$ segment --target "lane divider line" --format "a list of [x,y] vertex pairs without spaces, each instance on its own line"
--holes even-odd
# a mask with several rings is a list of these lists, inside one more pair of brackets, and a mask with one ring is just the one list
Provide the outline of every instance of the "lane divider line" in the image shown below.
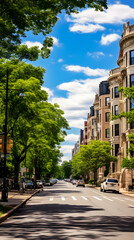
[[100,201],[103,200],[95,196],[91,196],[94,198]]
[[77,200],[73,195],[72,198],[73,200]]
[[61,197],[62,200],[65,201],[65,197]]
[[86,197],[82,196],[81,196],[84,200],[88,200]]
[[104,196],[102,197],[110,201],[114,201],[113,200]]

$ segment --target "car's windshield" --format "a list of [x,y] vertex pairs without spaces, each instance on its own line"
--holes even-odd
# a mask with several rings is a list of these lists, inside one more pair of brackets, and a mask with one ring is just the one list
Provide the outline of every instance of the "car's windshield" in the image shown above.
[[107,182],[111,182],[118,183],[118,180],[116,179],[107,179]]

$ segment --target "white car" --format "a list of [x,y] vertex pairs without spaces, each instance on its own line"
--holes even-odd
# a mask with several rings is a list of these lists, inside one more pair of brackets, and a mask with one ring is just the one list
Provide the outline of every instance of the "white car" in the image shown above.
[[111,178],[107,178],[104,180],[105,181],[101,183],[100,191],[106,192],[107,191],[111,191],[119,193],[119,186],[118,179]]

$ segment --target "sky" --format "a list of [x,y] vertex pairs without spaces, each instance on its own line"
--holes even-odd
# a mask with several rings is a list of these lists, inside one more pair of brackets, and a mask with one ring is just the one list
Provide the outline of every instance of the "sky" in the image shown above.
[[[64,116],[67,120],[71,129],[67,131],[67,135],[65,138],[65,142],[61,144],[61,151],[64,155],[62,161],[67,160],[67,161],[71,160],[71,156],[74,145],[79,138],[80,129],[84,129],[84,122],[87,118],[88,111],[93,104],[95,95],[97,93],[99,84],[102,81],[107,80],[110,70],[117,67],[117,61],[119,53],[119,43],[123,30],[123,24],[129,21],[132,26],[134,23],[134,0],[127,0],[116,1],[112,0],[108,2],[108,9],[103,12],[97,11],[93,9],[83,9],[77,14],[72,14],[68,16],[63,13],[59,15],[59,19],[56,25],[50,35],[53,39],[54,42],[50,57],[47,59],[43,59],[39,58],[36,62],[31,62],[35,66],[40,66],[46,69],[46,72],[44,76],[44,80],[43,89],[47,91],[49,95],[48,101],[52,103],[58,103],[60,107],[64,112]],[[36,36],[29,32],[27,38],[23,39],[23,43],[29,46],[39,46],[41,49],[44,38],[42,34]]]

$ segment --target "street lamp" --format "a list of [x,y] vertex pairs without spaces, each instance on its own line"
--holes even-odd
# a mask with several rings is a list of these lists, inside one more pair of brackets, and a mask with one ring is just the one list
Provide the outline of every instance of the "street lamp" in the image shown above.
[[8,68],[7,70],[6,85],[6,97],[5,112],[5,118],[4,133],[4,167],[3,176],[4,174],[3,179],[3,185],[2,192],[1,201],[3,202],[7,202],[8,200],[8,192],[6,180],[6,166],[7,150],[7,117],[8,101],[8,78],[9,80]]
[[[5,108],[5,118],[4,133],[4,162],[3,177],[3,185],[1,198],[1,202],[7,202],[8,200],[8,191],[6,179],[7,172],[6,171],[7,152],[7,119],[8,103],[8,86],[9,74],[8,69],[7,67],[6,83],[6,93]],[[19,97],[20,96],[25,96],[25,94],[24,93],[20,93]]]

